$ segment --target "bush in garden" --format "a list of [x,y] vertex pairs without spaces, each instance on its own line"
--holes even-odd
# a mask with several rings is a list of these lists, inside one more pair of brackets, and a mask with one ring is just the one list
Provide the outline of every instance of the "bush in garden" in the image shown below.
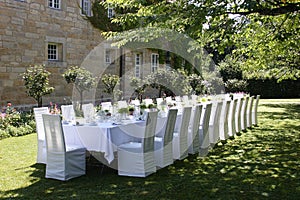
[[27,92],[28,96],[33,97],[37,102],[39,107],[43,106],[42,105],[42,96],[52,93],[54,90],[54,88],[49,86],[49,77],[51,73],[46,70],[45,67],[40,65],[41,66],[36,66],[28,68],[25,73],[22,74],[23,81],[25,82],[25,88],[27,89],[26,94]]
[[5,118],[0,118],[0,139],[2,139],[13,136],[20,136],[30,134],[36,132],[36,126],[35,121],[32,114],[14,112],[16,113],[9,114],[4,117]]
[[230,79],[225,82],[226,93],[227,92],[233,92],[231,93],[238,92],[246,92],[246,89],[248,84],[246,80]]
[[94,77],[93,76],[91,72],[84,68],[81,68],[77,66],[70,66],[62,75],[65,79],[68,84],[70,83],[75,85],[74,86],[79,93],[80,95],[80,109],[81,111],[83,100],[83,93],[84,91],[88,91],[95,87],[96,85],[96,78]]

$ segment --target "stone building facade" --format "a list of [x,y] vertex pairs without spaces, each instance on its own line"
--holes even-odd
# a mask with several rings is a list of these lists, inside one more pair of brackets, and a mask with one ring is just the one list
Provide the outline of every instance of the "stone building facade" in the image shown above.
[[93,28],[89,21],[85,20],[85,15],[80,6],[85,6],[86,11],[89,11],[90,2],[86,0],[74,0],[70,1],[54,0],[0,0],[0,97],[0,105],[4,105],[7,101],[11,101],[14,105],[31,104],[35,104],[34,98],[29,98],[25,92],[24,84],[20,76],[26,69],[26,67],[36,65],[45,65],[47,70],[51,72],[50,85],[55,87],[55,92],[43,99],[44,105],[49,101],[63,102],[61,101],[72,94],[72,88],[66,84],[61,75],[67,66],[74,65],[80,66],[83,60],[90,51],[103,40],[100,33],[97,29]]
[[[4,106],[7,101],[11,101],[14,105],[36,105],[35,99],[27,96],[24,85],[20,74],[24,72],[27,67],[35,65],[45,65],[46,69],[51,72],[50,85],[56,88],[52,94],[43,97],[43,104],[48,105],[50,101],[60,103],[58,104],[69,103],[73,92],[72,86],[67,84],[61,75],[65,71],[67,67],[73,65],[82,66],[89,69],[96,70],[98,74],[109,73],[118,75],[122,77],[121,89],[123,90],[123,97],[128,98],[132,95],[132,91],[125,91],[129,86],[129,77],[134,76],[142,78],[157,68],[164,66],[158,63],[158,54],[148,49],[136,51],[131,51],[127,49],[122,50],[124,56],[120,57],[121,53],[120,49],[111,47],[110,45],[105,43],[99,31],[92,26],[89,21],[85,19],[85,15],[91,15],[91,0],[74,0],[70,1],[56,0],[0,0],[0,102],[0,106]],[[101,89],[95,93],[96,100],[102,100],[108,97],[102,93]],[[87,57],[94,57],[90,54],[95,48],[99,48],[95,54],[97,57],[87,61]],[[122,58],[123,64],[120,61]]]

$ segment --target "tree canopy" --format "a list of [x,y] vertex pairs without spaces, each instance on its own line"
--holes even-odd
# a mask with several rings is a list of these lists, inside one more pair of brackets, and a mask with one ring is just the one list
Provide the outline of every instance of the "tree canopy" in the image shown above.
[[[231,63],[242,68],[245,73],[244,77],[250,77],[263,78],[274,77],[278,79],[297,79],[300,75],[299,59],[300,23],[299,16],[300,4],[299,0],[201,0],[167,0],[163,1],[153,0],[108,0],[104,3],[97,2],[94,4],[103,8],[108,5],[115,8],[116,15],[107,22],[111,26],[98,26],[94,23],[95,26],[102,30],[104,35],[108,37],[112,37],[114,32],[119,32],[141,27],[154,28],[164,28],[186,34],[198,42],[193,48],[205,48],[213,58],[216,63],[225,62],[231,57]],[[137,38],[136,33],[126,35],[129,41]],[[102,20],[96,15],[89,19],[94,22]],[[159,37],[159,30],[148,36],[153,39],[155,36]]]

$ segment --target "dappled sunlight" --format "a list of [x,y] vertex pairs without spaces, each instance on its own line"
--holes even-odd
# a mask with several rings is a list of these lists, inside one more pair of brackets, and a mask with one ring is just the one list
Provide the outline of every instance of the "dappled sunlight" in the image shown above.
[[[101,174],[101,165],[87,165],[87,175],[64,182],[44,178],[45,174],[45,166],[41,164],[18,166],[15,170],[19,172],[22,178],[16,177],[18,182],[23,181],[22,185],[8,189],[0,193],[0,197],[13,197],[25,199],[30,199],[34,193],[34,198],[64,199],[74,198],[83,199],[87,198],[92,199],[204,199],[262,199],[266,198],[275,199],[297,199],[300,194],[300,185],[299,180],[300,162],[299,157],[300,129],[294,117],[299,116],[300,106],[296,104],[278,104],[278,108],[265,104],[259,108],[258,127],[254,127],[224,143],[218,143],[209,153],[206,157],[200,157],[196,155],[191,155],[186,159],[174,162],[174,164],[160,170],[146,178],[121,177],[117,175],[117,171],[106,167]],[[12,177],[2,175],[1,182],[7,182]],[[33,142],[35,138],[31,138]]]

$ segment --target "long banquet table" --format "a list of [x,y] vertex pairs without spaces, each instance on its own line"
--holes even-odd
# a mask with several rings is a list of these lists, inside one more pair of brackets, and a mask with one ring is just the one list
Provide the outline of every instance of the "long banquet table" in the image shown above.
[[[110,165],[115,158],[114,154],[117,150],[117,148],[120,144],[135,141],[140,141],[142,137],[143,131],[145,127],[145,121],[127,120],[121,124],[117,124],[110,122],[92,124],[76,125],[67,124],[63,124],[63,129],[66,143],[69,144],[79,146],[84,146],[88,151],[93,152],[100,152],[104,154],[105,161]],[[164,132],[166,120],[166,117],[161,117],[157,119],[156,134],[161,136]],[[176,122],[175,130],[179,129],[180,123]],[[179,121],[181,119],[181,115],[179,115],[176,121]]]

